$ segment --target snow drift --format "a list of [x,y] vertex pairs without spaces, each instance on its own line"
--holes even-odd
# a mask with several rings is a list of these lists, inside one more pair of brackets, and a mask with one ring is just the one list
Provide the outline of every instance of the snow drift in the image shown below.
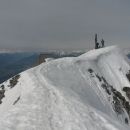
[[114,46],[96,50],[92,50],[78,57],[68,58],[63,58],[56,60],[52,60],[46,63],[44,63],[32,69],[26,71],[16,76],[1,84],[0,95],[0,130],[126,130],[130,129],[130,67],[125,56],[121,52],[121,50]]

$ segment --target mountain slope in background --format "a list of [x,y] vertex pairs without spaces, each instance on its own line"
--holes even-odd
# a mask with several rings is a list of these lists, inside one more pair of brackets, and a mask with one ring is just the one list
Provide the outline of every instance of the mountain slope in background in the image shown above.
[[5,81],[15,75],[30,68],[35,66],[39,64],[38,59],[39,61],[39,57],[42,53],[43,54],[43,59],[45,54],[46,55],[47,55],[52,58],[70,57],[73,57],[78,56],[84,52],[78,51],[80,52],[62,52],[64,51],[53,52],[49,51],[51,52],[45,52],[41,53],[39,52],[40,53],[36,52],[38,53],[29,52],[13,53],[0,53],[0,82],[1,83]]
[[126,58],[117,47],[113,46],[96,50],[92,50],[78,57],[68,58],[63,58],[49,61],[29,70],[26,71],[16,76],[1,84],[0,97],[1,102],[0,107],[0,129],[3,130],[129,130],[130,128],[130,67],[127,62]]
[[38,59],[39,54],[35,53],[1,53],[0,56],[0,63],[1,61],[0,68],[0,83],[1,83],[15,75],[23,71],[32,67],[34,67],[34,64],[35,66]]

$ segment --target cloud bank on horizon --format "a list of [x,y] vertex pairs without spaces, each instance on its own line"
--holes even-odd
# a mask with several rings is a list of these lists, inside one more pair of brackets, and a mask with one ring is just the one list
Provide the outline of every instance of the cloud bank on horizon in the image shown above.
[[124,47],[129,47],[130,43],[129,44],[130,38],[130,1],[128,0],[85,0],[25,0],[20,0],[22,1],[14,0],[1,0],[0,3],[0,49],[14,49],[31,50],[54,49],[77,49],[94,48],[94,33],[98,33],[100,37],[105,39],[107,45],[118,44]]

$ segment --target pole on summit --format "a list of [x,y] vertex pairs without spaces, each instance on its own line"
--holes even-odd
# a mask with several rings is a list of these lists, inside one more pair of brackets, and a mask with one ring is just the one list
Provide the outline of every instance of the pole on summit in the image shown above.
[[97,34],[95,34],[95,49],[98,49],[99,48],[99,44],[97,38]]

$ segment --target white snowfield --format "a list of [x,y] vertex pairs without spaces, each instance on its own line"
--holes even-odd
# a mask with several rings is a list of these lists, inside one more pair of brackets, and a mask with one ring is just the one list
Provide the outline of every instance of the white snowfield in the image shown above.
[[[124,96],[126,101],[129,102],[129,98],[127,97],[125,92],[123,91],[123,87],[130,87],[130,83],[126,75],[129,72],[130,68],[126,58],[116,46],[112,46],[96,50],[92,50],[78,57],[68,58],[63,58],[49,61],[29,70],[26,71],[20,74],[20,79],[19,77],[18,82],[13,88],[9,87],[10,80],[3,83],[5,91],[5,97],[2,98],[2,102],[0,105],[0,130],[130,130],[130,126],[129,115],[123,107],[121,104],[122,112],[116,112],[116,108],[114,108],[114,104],[118,106],[120,102],[113,101],[113,95],[110,85]],[[103,82],[107,87],[102,87]]]

